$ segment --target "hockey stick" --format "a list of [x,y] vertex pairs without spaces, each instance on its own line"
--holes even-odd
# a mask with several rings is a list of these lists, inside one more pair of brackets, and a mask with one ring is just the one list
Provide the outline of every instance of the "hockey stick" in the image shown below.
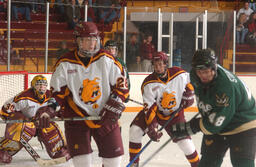
[[[151,138],[146,144],[136,155],[129,163],[126,167],[131,167],[131,166],[140,155],[150,144],[153,140]],[[173,119],[177,113],[181,111],[183,108],[181,105],[177,110],[173,112],[171,116],[167,121],[158,131],[159,132],[163,130]]]
[[[79,117],[63,118],[54,118],[50,120],[52,121],[74,121],[89,120],[99,120],[102,118],[99,116],[89,116],[87,117]],[[21,123],[30,122],[34,122],[37,120],[0,120],[0,123]]]
[[54,159],[44,160],[40,158],[40,157],[30,144],[24,139],[23,138],[22,136],[20,139],[20,142],[22,145],[26,150],[38,164],[40,166],[46,166],[55,165],[63,163],[67,161],[65,157],[58,158]]
[[[172,138],[170,138],[162,145],[154,152],[142,163],[141,167],[145,166],[155,155],[159,152],[171,141],[172,141]],[[196,115],[191,118],[191,120],[195,119],[199,114],[199,111]]]
[[144,106],[143,103],[140,102],[129,98],[128,100],[137,104]]

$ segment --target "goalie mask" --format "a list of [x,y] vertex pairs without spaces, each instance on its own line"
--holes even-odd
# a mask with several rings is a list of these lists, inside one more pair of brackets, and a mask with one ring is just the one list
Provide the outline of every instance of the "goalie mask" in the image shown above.
[[199,70],[211,68],[215,71],[217,70],[217,57],[215,56],[215,52],[211,49],[208,48],[208,49],[197,50],[194,55],[192,59],[192,68],[196,70]]
[[44,100],[44,96],[47,90],[48,82],[47,84],[47,79],[42,75],[39,75],[35,76],[31,82],[31,86],[33,89],[36,96],[40,101]]
[[78,45],[79,54],[85,57],[90,57],[96,54],[100,49],[100,41],[99,32],[96,25],[94,23],[90,22],[84,22],[80,24],[78,24],[75,28],[74,32],[76,39],[76,41]]
[[118,46],[117,42],[116,42],[113,40],[109,40],[105,43],[104,48],[104,49],[108,51],[115,57],[117,57],[118,53]]
[[166,53],[162,52],[158,52],[154,54],[152,59],[152,63],[154,67],[154,72],[157,76],[161,78],[164,77],[167,71],[168,61],[168,57]]

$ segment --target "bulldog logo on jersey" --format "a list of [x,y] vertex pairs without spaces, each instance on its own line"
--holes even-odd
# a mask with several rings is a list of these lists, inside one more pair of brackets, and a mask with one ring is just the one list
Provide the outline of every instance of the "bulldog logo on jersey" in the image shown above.
[[162,108],[170,110],[171,109],[176,106],[176,99],[174,94],[176,93],[174,91],[170,93],[166,92],[163,93],[163,96],[160,102],[162,107]]
[[83,85],[80,89],[80,94],[79,92],[82,101],[86,104],[94,104],[93,108],[97,108],[98,106],[99,105],[93,103],[96,103],[99,98],[101,97],[101,93],[99,85],[99,82],[96,81],[100,79],[98,78],[97,77],[92,80],[86,79],[83,81]]

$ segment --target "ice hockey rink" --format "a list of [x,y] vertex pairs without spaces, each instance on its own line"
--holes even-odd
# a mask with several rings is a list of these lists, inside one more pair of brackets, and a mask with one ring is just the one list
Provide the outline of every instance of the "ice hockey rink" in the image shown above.
[[[175,143],[170,142],[170,143],[150,160],[144,167],[190,167],[190,166],[182,152]],[[125,167],[129,162],[128,143],[129,145],[129,126],[131,121],[132,121],[136,114],[135,112],[124,112],[120,120],[122,127],[122,134],[125,153],[123,157],[122,163],[121,167]],[[5,165],[0,163],[0,166],[7,167],[35,167],[39,166],[26,151],[27,150],[23,149],[14,156],[11,164]],[[141,155],[141,164],[145,160],[156,150],[170,138],[168,136],[165,132],[160,142],[156,143],[157,142],[152,142]],[[29,142],[41,157],[43,159],[50,159],[46,152],[46,150],[42,150],[40,145],[36,138],[34,138]],[[93,140],[92,144],[93,148],[93,167],[101,167],[101,158],[98,157],[98,153],[96,145]],[[199,133],[191,137],[194,143],[199,153],[200,151],[200,147],[201,143],[202,133]],[[231,167],[228,151],[223,162],[222,167]],[[62,164],[51,166],[54,167],[71,167],[73,166],[71,161]],[[197,113],[193,112],[187,112],[185,113],[187,121]],[[1,123],[0,127],[1,137],[4,133],[5,125]],[[146,134],[143,139],[143,144],[148,143],[149,139]],[[63,130],[63,122],[57,122]]]

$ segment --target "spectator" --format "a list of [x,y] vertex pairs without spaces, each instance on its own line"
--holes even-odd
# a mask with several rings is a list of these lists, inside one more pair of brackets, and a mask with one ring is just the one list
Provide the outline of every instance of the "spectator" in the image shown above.
[[41,13],[45,13],[45,6],[46,0],[30,0],[32,3],[31,7],[32,5],[32,13],[38,13],[40,9]]
[[130,36],[129,40],[126,45],[126,60],[128,68],[128,71],[135,72],[140,72],[141,70],[141,60],[139,54],[139,45],[137,37],[137,34],[134,33]]
[[255,13],[256,11],[256,4],[255,0],[249,0],[249,6]]
[[100,7],[97,12],[99,15],[100,22],[105,24],[112,23],[116,20],[120,18],[120,10],[121,6],[120,5],[119,0],[96,0],[96,5]]
[[237,44],[244,44],[245,40],[245,38],[248,32],[248,28],[246,22],[246,18],[247,18],[246,14],[242,13],[241,13],[238,20],[236,28],[236,40]]
[[7,7],[7,1],[5,0],[0,0],[0,12],[6,12],[7,10],[6,11]]
[[65,5],[65,0],[55,0],[54,9],[56,14],[58,14],[58,18],[57,16],[58,22],[63,22],[65,21],[64,17],[65,19],[65,10],[64,3]]
[[250,45],[255,46],[256,44],[256,12],[253,12],[250,16],[248,22],[248,29],[249,31],[248,35],[248,39],[247,40]]
[[24,16],[22,17],[25,17],[26,21],[31,21],[30,12],[30,4],[28,3],[22,3],[25,1],[21,0],[15,0],[15,2],[12,2],[12,12],[13,20],[17,21],[19,20],[18,17],[18,13],[20,13]]
[[68,6],[66,6],[66,11],[67,21],[66,19],[69,29],[74,29],[74,28],[79,22],[81,17],[80,8],[76,2],[76,0],[69,0]]
[[244,3],[244,7],[239,10],[237,14],[237,19],[238,19],[241,13],[245,13],[247,17],[247,21],[248,20],[251,13],[253,13],[253,11],[250,7],[249,9],[249,4],[250,3],[246,2]]
[[68,52],[71,51],[67,48],[67,44],[66,41],[62,41],[61,43],[60,41],[60,46],[56,53],[58,59],[63,55]]
[[[84,0],[84,5],[82,6],[87,5],[88,5],[88,10],[87,21],[92,22],[96,22],[97,20],[95,14],[96,9],[93,7],[96,5],[94,1],[96,0]],[[81,10],[84,11],[84,10],[85,9]]]
[[147,35],[143,42],[143,43],[140,47],[140,54],[142,61],[142,68],[143,72],[151,72],[152,70],[152,61],[151,63],[153,55],[156,51],[154,45],[152,43],[152,35]]

